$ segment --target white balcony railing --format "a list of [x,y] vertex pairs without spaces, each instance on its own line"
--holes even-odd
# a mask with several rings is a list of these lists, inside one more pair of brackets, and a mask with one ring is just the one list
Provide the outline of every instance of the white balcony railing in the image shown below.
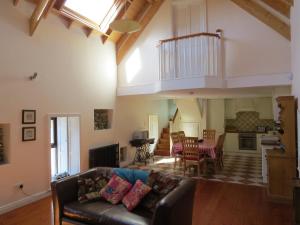
[[159,49],[160,55],[160,80],[170,80],[186,78],[209,76],[222,76],[221,67],[221,39],[219,34],[207,33],[197,33],[199,34],[194,34],[160,41]]

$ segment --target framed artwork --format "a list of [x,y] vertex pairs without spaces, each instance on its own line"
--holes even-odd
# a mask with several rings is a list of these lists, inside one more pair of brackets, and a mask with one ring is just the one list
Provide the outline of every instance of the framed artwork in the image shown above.
[[22,110],[22,124],[35,124],[36,122],[36,110]]
[[23,127],[22,130],[22,141],[32,141],[36,140],[36,127]]

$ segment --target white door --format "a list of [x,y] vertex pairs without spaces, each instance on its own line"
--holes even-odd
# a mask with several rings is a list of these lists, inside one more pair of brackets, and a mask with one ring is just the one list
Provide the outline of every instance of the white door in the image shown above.
[[155,140],[155,144],[150,145],[150,151],[153,152],[156,144],[158,142],[159,134],[158,120],[158,116],[156,115],[149,115],[149,138],[154,138]]

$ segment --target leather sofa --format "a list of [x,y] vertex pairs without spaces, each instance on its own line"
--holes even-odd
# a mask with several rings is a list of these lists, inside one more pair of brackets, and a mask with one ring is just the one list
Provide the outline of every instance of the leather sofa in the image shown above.
[[78,202],[77,197],[78,199],[78,176],[82,176],[87,177],[92,176],[100,172],[102,173],[110,173],[111,168],[98,167],[100,168],[91,169],[83,173],[68,177],[51,183],[54,214],[54,225],[60,225],[64,222],[79,225],[87,225],[91,224],[96,225],[192,225],[193,204],[196,181],[188,178],[184,178],[180,181],[179,185],[158,202],[153,213],[139,206],[130,212],[121,204],[113,205],[103,200],[85,203],[83,204]]

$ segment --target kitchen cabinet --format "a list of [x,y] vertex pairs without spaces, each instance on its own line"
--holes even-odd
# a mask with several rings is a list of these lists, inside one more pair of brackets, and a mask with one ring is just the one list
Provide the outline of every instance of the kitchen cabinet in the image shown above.
[[226,99],[225,102],[225,119],[236,119],[236,114],[237,112],[236,107],[236,103],[235,99]]
[[274,118],[273,113],[273,109],[272,98],[256,98],[255,101],[255,112],[256,110],[259,114],[259,118],[262,119],[272,119]]
[[272,97],[265,97],[263,98],[250,98],[230,99],[226,99],[225,102],[225,119],[236,119],[236,113],[242,111],[255,111],[259,113],[259,118],[262,119],[272,119],[274,118]]
[[226,133],[226,135],[224,145],[224,152],[235,152],[239,151],[238,134],[239,133]]

